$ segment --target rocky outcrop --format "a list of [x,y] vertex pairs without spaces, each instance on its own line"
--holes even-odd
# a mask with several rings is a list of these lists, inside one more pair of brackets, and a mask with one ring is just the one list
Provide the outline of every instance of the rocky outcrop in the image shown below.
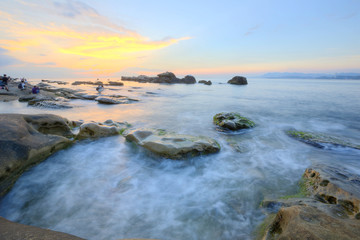
[[0,137],[0,196],[6,193],[11,187],[19,176],[29,167],[42,161],[55,152],[68,146],[72,143],[68,138],[64,137],[69,135],[69,128],[65,126],[67,125],[67,120],[57,116],[48,114],[38,115],[6,114],[0,114]]
[[[31,106],[39,107],[44,108],[52,108],[57,109],[68,108],[72,108],[74,107],[67,102],[70,101],[64,98],[56,98],[44,96],[36,96],[36,97],[29,100],[28,101],[28,105]],[[20,99],[23,100],[24,100],[24,98]]]
[[108,81],[108,83],[104,85],[113,86],[123,86],[124,84],[124,83],[116,81]]
[[90,123],[84,123],[80,125],[80,129],[78,135],[77,134],[77,139],[97,138],[104,137],[112,136],[121,134],[126,130],[128,125],[127,123],[115,122],[111,120],[107,120],[106,122],[102,123],[88,122]]
[[61,85],[65,85],[69,83],[67,82],[62,81],[50,80],[41,80],[42,82],[51,83],[55,83]]
[[102,85],[103,83],[102,81],[98,81],[94,82],[90,81],[76,81],[71,84],[73,85]]
[[95,99],[98,103],[103,104],[127,104],[131,103],[135,101],[139,101],[137,99],[133,99],[123,96],[100,96]]
[[212,83],[209,79],[209,81],[203,80],[201,80],[197,83],[201,83],[207,85],[212,85]]
[[264,201],[263,206],[271,211],[278,211],[266,229],[262,239],[291,239],[295,237],[302,239],[360,239],[360,215],[359,211],[360,203],[360,176],[350,173],[344,169],[322,165],[316,165],[311,168],[305,170],[303,177],[302,184],[306,191],[307,196],[303,195],[302,198],[297,198],[283,199],[272,201]]
[[213,119],[214,124],[215,124],[220,127],[220,130],[237,130],[242,129],[251,128],[255,126],[254,122],[242,116],[238,113],[234,112],[231,112],[227,113],[219,113],[214,116]]
[[9,221],[4,218],[0,217],[0,239],[9,240],[47,240],[83,240],[83,239],[72,235],[60,232],[53,231],[32,226],[25,225]]
[[324,134],[308,132],[293,130],[289,130],[285,132],[287,133],[287,135],[307,144],[311,145],[315,147],[322,148],[331,149],[335,147],[341,147],[352,148],[360,150],[360,145],[352,143],[346,140],[341,139],[337,137],[331,136]]
[[237,85],[247,85],[248,83],[246,78],[241,76],[236,76],[234,77],[226,83]]
[[166,73],[161,73],[156,76],[158,77],[150,77],[143,75],[141,75],[137,77],[130,77],[122,76],[121,79],[123,81],[132,81],[144,83],[165,83],[172,84],[177,83],[192,84],[196,83],[196,80],[194,76],[188,75],[181,79],[177,78],[174,73],[170,72],[164,72]]
[[166,158],[175,159],[180,159],[185,157],[194,156],[201,154],[206,154],[219,152],[220,148],[219,144],[214,140],[210,138],[200,136],[200,137],[193,136],[187,135],[182,135],[173,133],[169,133],[163,130],[145,129],[141,129],[137,130],[133,130],[125,136],[128,141],[134,142],[143,147],[156,154]]

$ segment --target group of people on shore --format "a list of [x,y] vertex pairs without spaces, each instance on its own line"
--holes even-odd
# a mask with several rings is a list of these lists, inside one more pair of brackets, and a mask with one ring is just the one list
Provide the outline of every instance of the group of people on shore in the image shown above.
[[[9,75],[8,77],[5,73],[3,76],[0,76],[1,80],[0,85],[0,89],[6,89],[4,90],[9,91],[9,87],[8,86],[11,79]],[[18,85],[18,89],[22,90],[26,90],[28,83],[26,78],[21,78],[21,82]],[[31,92],[31,93],[36,94],[40,93],[40,88],[35,85],[32,89]]]

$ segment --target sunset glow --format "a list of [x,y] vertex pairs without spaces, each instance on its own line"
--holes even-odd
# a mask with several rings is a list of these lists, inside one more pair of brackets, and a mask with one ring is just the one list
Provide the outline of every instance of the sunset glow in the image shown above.
[[[336,4],[324,6],[319,3],[311,9],[305,4],[298,4],[298,10],[291,7],[285,2],[272,5],[267,12],[256,8],[254,4],[243,2],[233,2],[226,4],[210,4],[204,8],[204,12],[198,10],[206,5],[199,3],[176,3],[173,7],[192,6],[184,15],[176,15],[171,11],[166,11],[167,4],[151,4],[144,2],[137,7],[131,4],[125,5],[116,1],[104,1],[102,5],[95,1],[82,2],[73,0],[45,1],[15,1],[5,0],[0,3],[0,35],[0,67],[14,75],[19,68],[28,75],[43,73],[53,75],[59,71],[68,76],[115,76],[148,73],[154,74],[164,71],[172,71],[178,74],[208,75],[215,74],[258,74],[274,71],[322,72],[359,71],[360,59],[360,35],[355,23],[360,21],[360,7],[358,2],[348,0],[340,5]],[[247,14],[238,17],[236,9],[246,9]],[[270,14],[276,12],[278,17]],[[267,3],[260,1],[265,7]],[[298,12],[306,14],[298,16]]]

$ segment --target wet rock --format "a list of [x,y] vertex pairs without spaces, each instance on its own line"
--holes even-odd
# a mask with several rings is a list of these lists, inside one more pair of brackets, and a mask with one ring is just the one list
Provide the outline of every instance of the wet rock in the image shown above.
[[61,85],[65,85],[69,83],[63,81],[49,80],[41,80],[42,82],[51,83],[55,83]]
[[129,103],[129,100],[125,97],[121,98],[107,97],[98,97],[95,99],[98,103],[105,104],[125,104]]
[[179,159],[191,156],[195,156],[200,154],[204,154],[215,153],[219,151],[220,147],[218,143],[214,140],[210,138],[199,136],[199,137],[188,135],[182,135],[173,133],[169,133],[163,130],[145,129],[141,129],[132,131],[126,135],[126,140],[134,142],[139,145],[160,156],[172,159]]
[[107,137],[121,134],[126,128],[126,124],[111,122],[108,121],[104,123],[105,124],[91,122],[80,125],[80,130],[77,136],[77,139],[94,138]]
[[247,85],[248,83],[246,78],[241,76],[236,76],[234,77],[226,83],[229,83],[227,84],[242,85]]
[[6,114],[0,114],[0,137],[0,197],[9,190],[16,180],[27,168],[44,160],[53,153],[70,145],[71,141],[66,137],[69,133],[69,128],[66,126],[67,120],[61,117],[47,114],[41,115]]
[[261,239],[327,239],[331,239],[335,240],[340,239],[359,239],[360,233],[360,221],[356,220],[339,218],[329,215],[314,207],[310,206],[298,206],[285,207],[280,209],[275,218],[269,227],[265,236]]
[[31,106],[46,108],[60,109],[65,108],[72,108],[73,106],[68,103],[65,99],[48,97],[40,96],[38,96],[28,101],[28,105]]
[[306,169],[302,180],[308,194],[308,196],[303,198],[296,198],[272,200],[264,200],[262,206],[272,212],[278,211],[275,217],[268,226],[266,231],[263,235],[263,239],[291,239],[292,236],[301,236],[307,239],[359,239],[360,233],[359,209],[360,205],[360,176],[355,174],[349,173],[346,169],[323,165],[315,165],[311,168]]
[[341,147],[352,148],[360,150],[360,145],[352,143],[346,140],[324,134],[308,132],[293,130],[290,130],[286,131],[287,135],[307,144],[311,145],[315,147],[322,148],[331,149],[335,147]]
[[84,239],[68,234],[60,232],[48,230],[49,229],[44,229],[32,226],[25,225],[9,221],[4,218],[0,217],[0,239],[9,240],[47,240],[84,240]]
[[214,116],[213,119],[214,124],[215,124],[223,129],[230,130],[237,130],[242,129],[251,128],[255,126],[254,122],[242,116],[238,113],[234,112],[231,112],[227,113],[219,113]]
[[197,83],[202,83],[206,85],[212,85],[212,83],[209,79],[209,81],[203,80],[201,80]]

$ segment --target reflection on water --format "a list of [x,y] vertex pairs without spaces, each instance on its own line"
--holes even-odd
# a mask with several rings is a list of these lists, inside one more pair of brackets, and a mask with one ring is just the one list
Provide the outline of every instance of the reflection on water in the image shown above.
[[[151,157],[144,151],[126,142],[121,136],[77,143],[71,148],[59,152],[23,175],[12,190],[1,202],[0,215],[15,221],[66,232],[90,239],[146,238],[173,239],[251,239],[254,228],[264,217],[258,207],[262,199],[295,193],[297,182],[306,168],[314,162],[326,162],[335,165],[339,162],[356,173],[360,173],[359,152],[346,149],[336,149],[332,151],[317,149],[289,138],[283,132],[290,127],[342,136],[359,141],[360,83],[355,81],[293,80],[256,80],[249,80],[249,86],[233,86],[225,84],[201,85],[176,85],[144,84],[125,82],[125,86],[112,90],[107,89],[104,94],[119,94],[139,98],[140,102],[125,105],[105,106],[92,101],[75,100],[74,104],[80,106],[75,110],[48,110],[31,108],[21,103],[13,103],[12,107],[4,110],[5,103],[0,103],[1,112],[49,112],[61,115],[73,120],[95,120],[102,121],[109,119],[131,122],[134,127],[149,127],[162,128],[182,133],[208,136],[217,140],[222,148],[219,154],[198,157],[187,161],[175,161]],[[237,111],[257,122],[257,128],[232,135],[217,132],[212,123],[212,116],[221,111]],[[92,93],[92,87],[80,86],[80,88]]]

